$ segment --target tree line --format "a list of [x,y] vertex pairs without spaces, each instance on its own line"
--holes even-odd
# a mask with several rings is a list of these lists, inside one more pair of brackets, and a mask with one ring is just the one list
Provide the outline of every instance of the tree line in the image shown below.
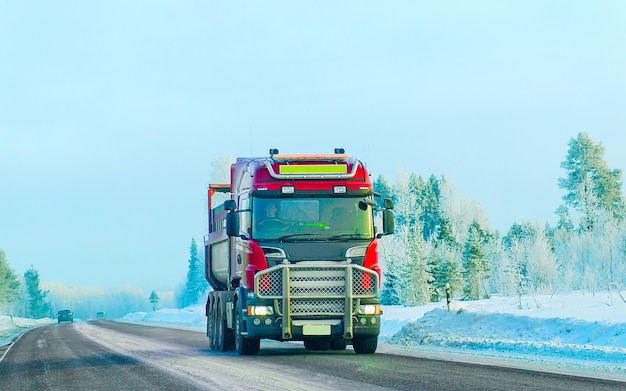
[[[496,294],[505,296],[578,290],[593,292],[600,290],[622,290],[626,282],[626,210],[621,190],[622,170],[609,168],[604,158],[604,146],[593,142],[588,133],[582,132],[568,142],[569,149],[561,166],[565,173],[556,185],[565,192],[563,203],[554,209],[559,221],[553,226],[539,222],[525,221],[513,223],[506,233],[492,230],[486,214],[477,201],[462,196],[452,183],[443,176],[423,178],[415,174],[404,175],[391,184],[381,174],[374,182],[375,192],[395,201],[396,234],[380,240],[383,271],[382,304],[414,306],[441,299],[448,288],[454,298],[474,300]],[[24,316],[33,317],[52,316],[51,303],[67,301],[68,294],[55,296],[40,287],[39,274],[32,264],[21,280],[9,266],[5,252],[0,249],[0,310],[11,304]],[[198,249],[196,241],[191,239],[186,280],[169,299],[171,304],[182,308],[203,302],[209,287],[204,275],[204,257]],[[131,292],[119,293],[110,297],[127,304],[118,311],[140,310],[148,303],[141,293]],[[95,296],[102,298],[104,292]]]
[[19,314],[28,317],[33,318],[52,317],[52,311],[50,302],[47,298],[49,291],[43,290],[40,286],[40,279],[38,271],[31,265],[27,271],[23,274],[23,283],[13,269],[11,269],[4,250],[0,249],[0,309],[11,304],[19,303]]
[[569,149],[561,166],[564,170],[564,176],[558,179],[558,187],[565,191],[562,204],[554,208],[559,220],[555,226],[530,221],[516,222],[504,233],[492,230],[485,213],[476,201],[464,199],[445,176],[424,178],[414,174],[403,176],[390,185],[382,175],[374,181],[375,192],[395,200],[396,234],[383,239],[381,247],[384,266],[382,304],[418,305],[438,300],[445,295],[446,285],[455,299],[474,300],[493,295],[551,294],[560,291],[584,290],[590,292],[601,290],[622,290],[626,281],[626,229],[624,200],[621,191],[621,169],[609,169],[604,157],[604,148],[601,143],[595,144],[587,132],[582,132],[568,142]]
[[[92,318],[99,312],[104,312],[107,317],[115,318],[123,316],[130,312],[145,312],[154,310],[156,303],[150,303],[148,295],[141,289],[130,287],[121,287],[107,290],[100,288],[78,287],[71,287],[58,283],[41,283],[39,273],[32,264],[22,277],[11,268],[4,250],[0,249],[0,313],[36,319],[47,317],[55,319],[57,310],[64,308],[71,309],[77,318]],[[208,284],[204,276],[204,258],[198,250],[196,240],[192,239],[190,247],[190,253],[188,261],[188,271],[185,281],[173,292],[160,292],[158,306],[163,307],[185,307],[195,305],[203,301],[208,290]]]

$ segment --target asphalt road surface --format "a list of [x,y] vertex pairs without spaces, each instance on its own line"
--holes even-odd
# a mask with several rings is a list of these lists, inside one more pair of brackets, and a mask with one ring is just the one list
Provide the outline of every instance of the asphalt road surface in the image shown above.
[[112,322],[94,321],[55,324],[36,328],[21,336],[8,350],[0,351],[0,389],[5,390],[288,390],[443,390],[447,391],[466,390],[626,390],[626,383],[518,369],[489,366],[384,353],[369,355],[356,355],[350,347],[344,351],[313,352],[305,350],[301,343],[281,343],[263,340],[259,356],[239,356],[233,352],[224,353],[208,350],[208,342],[204,333],[193,330],[147,326]]

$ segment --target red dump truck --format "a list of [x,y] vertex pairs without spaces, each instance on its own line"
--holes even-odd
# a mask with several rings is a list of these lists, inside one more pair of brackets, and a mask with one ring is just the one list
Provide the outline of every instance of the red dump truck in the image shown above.
[[350,344],[357,354],[374,353],[377,349],[381,310],[379,304],[381,273],[378,260],[378,244],[381,237],[394,232],[393,202],[374,193],[368,170],[362,162],[345,154],[344,149],[336,149],[334,154],[306,155],[286,155],[272,148],[268,157],[254,158],[237,158],[230,168],[230,184],[210,184],[208,188],[208,233],[205,237],[205,276],[211,287],[206,304],[207,332],[210,348],[221,351],[235,350],[242,355],[258,355],[262,338],[280,341],[303,341],[307,350],[344,350]]

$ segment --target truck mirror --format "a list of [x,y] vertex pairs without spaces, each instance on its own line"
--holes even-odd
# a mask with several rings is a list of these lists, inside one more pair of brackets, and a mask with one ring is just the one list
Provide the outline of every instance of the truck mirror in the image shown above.
[[229,211],[233,211],[236,210],[236,201],[234,200],[228,200],[224,201],[224,209]]
[[392,234],[394,233],[395,226],[393,213],[389,210],[383,210],[383,216],[382,214],[383,220],[383,231],[385,235]]
[[368,205],[367,203],[363,201],[359,201],[358,206],[360,210],[366,211],[368,207]]
[[394,208],[394,204],[393,200],[385,198],[383,202],[384,204],[384,208],[387,209],[392,209]]
[[235,212],[231,210],[226,216],[226,234],[229,236],[239,236],[239,215]]

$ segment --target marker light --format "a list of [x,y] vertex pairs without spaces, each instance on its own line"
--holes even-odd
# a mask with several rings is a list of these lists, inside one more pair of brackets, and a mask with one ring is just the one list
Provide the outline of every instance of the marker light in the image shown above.
[[293,194],[295,191],[295,187],[293,186],[284,186],[281,188],[281,192],[284,194]]
[[346,192],[346,186],[334,186],[334,193],[339,194],[345,194]]

